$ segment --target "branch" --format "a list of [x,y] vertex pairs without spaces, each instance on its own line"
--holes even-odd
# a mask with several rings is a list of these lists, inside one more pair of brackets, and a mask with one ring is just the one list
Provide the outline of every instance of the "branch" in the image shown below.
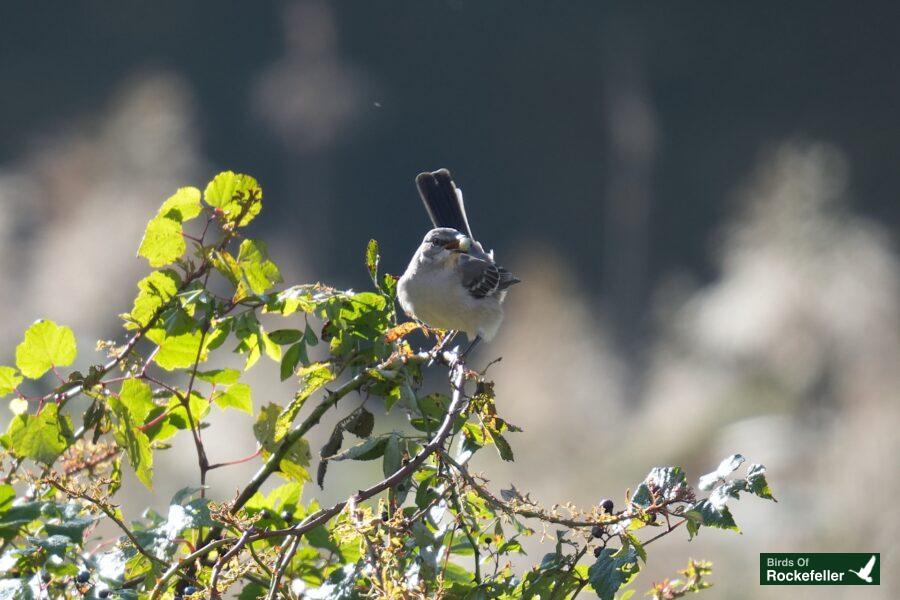
[[117,525],[140,553],[157,566],[166,567],[167,563],[153,555],[143,548],[135,535],[117,515],[115,511],[108,505],[104,503],[85,491],[81,491],[74,489],[69,489],[58,479],[54,476],[45,478],[45,481],[65,494],[69,497],[82,499],[89,502],[95,506]]
[[[262,532],[241,538],[244,544],[264,539],[287,536],[300,537],[339,514],[348,504],[353,506],[399,484],[417,470],[426,459],[440,451],[453,429],[453,424],[467,403],[463,388],[466,371],[464,363],[460,361],[453,365],[451,374],[452,398],[443,422],[434,437],[416,456],[390,476],[379,482],[328,508],[321,509],[292,527],[285,529]],[[153,600],[158,599],[167,586],[167,582],[182,566],[195,560],[224,545],[239,543],[232,539],[213,539],[173,565],[159,578],[150,597]],[[313,418],[318,419],[327,407],[318,412],[320,408],[329,403],[327,398],[306,421],[288,435],[300,430]],[[337,394],[345,395],[362,384],[361,380],[351,389],[340,388],[327,397]],[[359,376],[344,386],[350,386]],[[427,356],[423,358],[417,355],[418,359],[425,360]],[[315,425],[311,423],[307,428]]]

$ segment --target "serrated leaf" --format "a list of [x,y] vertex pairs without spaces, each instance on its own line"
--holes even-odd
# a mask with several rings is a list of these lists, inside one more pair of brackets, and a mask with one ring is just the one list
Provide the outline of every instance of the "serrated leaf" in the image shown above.
[[237,260],[243,279],[254,294],[263,294],[275,284],[281,282],[282,278],[277,267],[268,257],[267,245],[261,241],[246,239],[240,244]]
[[201,196],[200,190],[194,187],[182,187],[177,190],[175,194],[168,198],[161,207],[158,213],[158,217],[167,218],[181,223],[194,218],[200,214],[201,210],[200,198]]
[[698,488],[704,491],[708,491],[714,487],[716,483],[724,479],[738,468],[746,460],[741,454],[735,454],[728,457],[721,462],[716,470],[700,477],[699,481]]
[[766,467],[760,464],[751,464],[748,470],[747,481],[749,485],[750,492],[762,498],[766,499],[775,500],[766,478]]
[[144,423],[147,416],[156,406],[152,398],[152,391],[148,383],[131,378],[124,381],[119,394],[119,398],[121,402],[131,415],[133,422],[139,425]]
[[178,274],[171,270],[154,271],[138,283],[139,292],[135,300],[131,313],[125,317],[134,323],[128,323],[128,328],[137,328],[147,326],[159,309],[174,297],[182,283]]
[[718,509],[709,499],[703,499],[695,503],[684,515],[688,520],[688,529],[692,538],[698,530],[700,525],[735,531],[740,531],[733,518],[727,506],[722,506]]
[[639,570],[639,566],[635,549],[629,546],[625,546],[617,551],[609,548],[603,548],[596,560],[588,569],[588,578],[594,590],[602,600],[613,600],[617,591],[634,578]]
[[371,435],[375,421],[373,413],[361,406],[345,424],[344,429],[361,438],[365,438]]
[[378,244],[376,240],[372,239],[368,242],[366,253],[366,266],[372,280],[376,287],[378,286],[378,265],[379,261]]
[[139,479],[148,489],[152,489],[152,473],[153,459],[149,439],[145,433],[137,428],[140,423],[130,411],[126,404],[114,396],[110,396],[108,402],[116,421],[113,431],[117,444],[124,449],[131,465]]
[[12,451],[16,455],[49,465],[68,447],[69,442],[72,438],[72,428],[71,421],[68,416],[59,415],[56,403],[50,403],[45,405],[38,415],[21,414],[13,418],[7,431]]
[[227,171],[218,174],[207,186],[204,192],[204,199],[207,204],[220,210],[229,220],[234,221],[241,215],[239,226],[245,226],[260,212],[261,208],[262,191],[255,179],[248,175]]
[[0,397],[4,396],[14,391],[21,382],[23,378],[15,368],[6,366],[0,366]]
[[240,378],[241,372],[235,369],[225,368],[206,371],[197,371],[197,377],[200,379],[209,383],[229,385],[237,383]]
[[211,398],[213,402],[222,408],[234,408],[253,415],[251,393],[251,389],[249,385],[244,383],[237,383],[229,387],[223,391],[216,391]]
[[163,369],[168,370],[191,367],[199,357],[199,362],[205,362],[207,353],[207,348],[200,352],[203,335],[200,330],[190,330],[182,333],[168,334],[162,328],[154,328],[147,332],[146,337],[155,343],[160,347],[154,358],[154,362]]
[[[279,448],[281,441],[275,437],[281,408],[276,404],[270,403],[261,409],[253,428],[255,437],[262,447],[264,456],[274,452]],[[300,438],[293,443],[286,453],[279,466],[280,470],[296,480],[305,481],[310,479],[309,475],[305,468],[309,464],[311,456],[307,440]]]
[[183,255],[186,249],[186,243],[183,236],[181,223],[173,219],[157,216],[148,223],[138,251],[138,255],[146,258],[152,267],[158,267],[170,264]]
[[281,439],[287,432],[305,402],[310,396],[329,382],[333,380],[334,375],[326,363],[314,363],[314,364],[301,368],[298,373],[300,380],[300,389],[278,418],[275,433],[276,441]]
[[16,365],[21,373],[25,376],[32,379],[38,379],[54,366],[68,366],[75,360],[77,353],[75,337],[71,329],[48,320],[39,320],[33,324],[26,330],[23,341],[16,348]]
[[283,355],[280,367],[280,380],[284,381],[293,375],[297,366],[301,361],[308,362],[308,358],[306,354],[304,342],[300,341],[289,348]]
[[356,460],[365,461],[374,460],[383,456],[389,439],[390,435],[386,435],[367,439],[363,442],[352,447],[332,457],[331,460],[339,461],[346,460]]

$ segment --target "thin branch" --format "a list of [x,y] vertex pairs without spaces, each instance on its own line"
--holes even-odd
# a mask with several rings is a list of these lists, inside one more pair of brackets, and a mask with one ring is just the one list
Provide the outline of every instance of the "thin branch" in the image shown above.
[[104,503],[85,491],[81,491],[76,489],[69,489],[62,484],[56,477],[46,479],[47,483],[58,489],[69,497],[78,498],[86,501],[97,507],[101,511],[122,530],[137,550],[149,560],[153,563],[164,568],[168,564],[150,553],[142,546],[136,536],[118,516],[111,506]]

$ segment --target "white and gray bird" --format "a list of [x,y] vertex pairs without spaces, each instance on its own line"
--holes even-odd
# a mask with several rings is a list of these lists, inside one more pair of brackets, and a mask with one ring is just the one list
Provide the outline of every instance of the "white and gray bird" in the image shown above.
[[465,332],[470,342],[465,355],[480,339],[487,341],[494,337],[503,319],[502,306],[508,287],[521,281],[495,262],[492,251],[488,252],[473,237],[467,219],[461,190],[456,187],[447,169],[420,174],[416,179],[418,190],[435,228],[427,233],[398,283],[397,293],[400,304],[407,315],[433,328]]

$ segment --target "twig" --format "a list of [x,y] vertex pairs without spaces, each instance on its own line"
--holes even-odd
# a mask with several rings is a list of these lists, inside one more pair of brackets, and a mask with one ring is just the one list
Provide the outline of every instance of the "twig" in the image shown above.
[[70,497],[78,498],[89,502],[95,506],[101,511],[122,530],[138,551],[153,563],[164,568],[168,564],[150,553],[142,546],[136,536],[108,505],[84,491],[66,488],[59,480],[54,477],[45,479],[48,483]]

